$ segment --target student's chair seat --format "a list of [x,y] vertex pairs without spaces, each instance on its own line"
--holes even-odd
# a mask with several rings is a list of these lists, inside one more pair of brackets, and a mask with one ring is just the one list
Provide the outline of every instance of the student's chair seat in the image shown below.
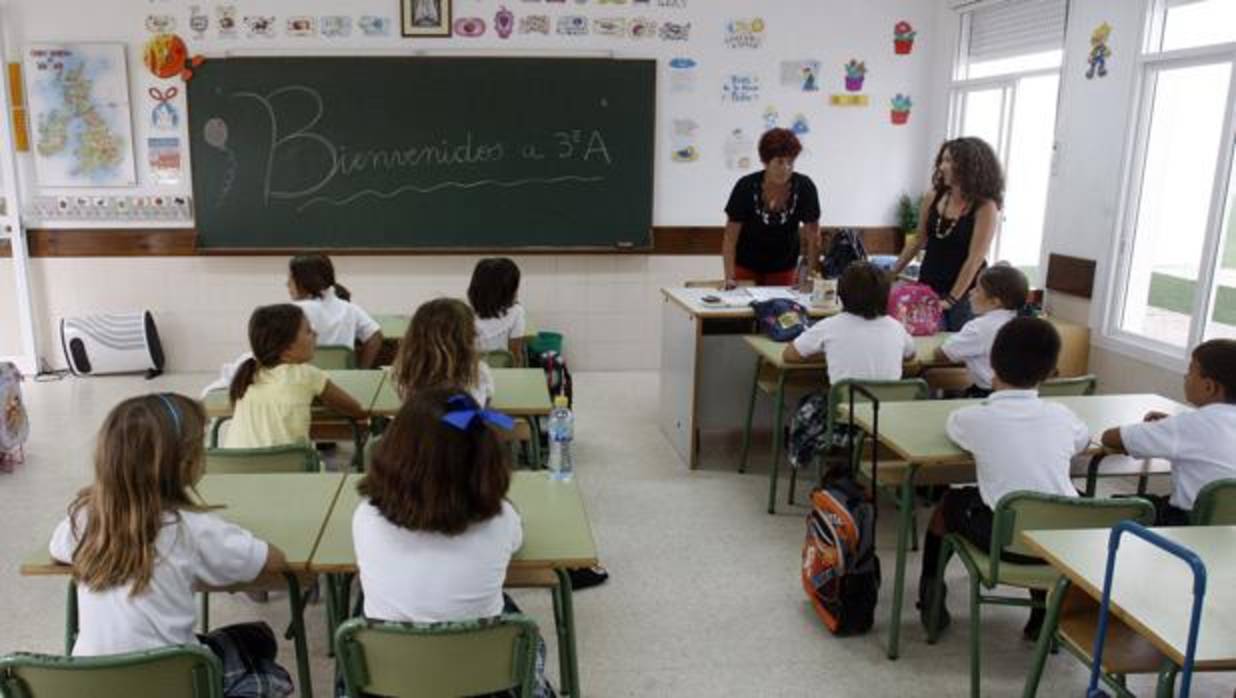
[[95,698],[132,698],[136,696],[157,696],[161,698],[223,698],[223,673],[220,661],[209,649],[199,646],[173,646],[152,650],[125,654],[90,657],[75,657],[22,653],[17,653],[0,658],[0,694],[8,698],[66,698],[72,696]]
[[404,698],[479,695],[511,690],[522,698],[532,698],[536,677],[537,627],[534,621],[522,615],[513,614],[485,620],[431,624],[396,623],[357,618],[342,624],[335,634],[335,647],[349,698],[359,698],[365,694]]
[[355,350],[352,346],[336,345],[320,345],[316,347],[313,359],[311,364],[323,370],[344,370],[356,368]]
[[1208,484],[1201,490],[1195,500],[1191,515],[1191,522],[1195,525],[1236,525],[1236,478],[1215,481]]
[[[1002,561],[1001,553],[1010,553],[1033,557],[1035,553],[1021,538],[1022,531],[1093,528],[1108,528],[1120,521],[1131,520],[1150,525],[1154,519],[1154,510],[1150,502],[1140,498],[1098,499],[1066,497],[1019,490],[1002,497],[995,508],[990,550],[981,550],[959,534],[950,534],[943,539],[935,585],[931,592],[931,611],[927,640],[933,645],[938,638],[940,610],[943,604],[942,583],[947,565],[954,553],[961,559],[969,575],[970,589],[970,696],[980,696],[981,606],[985,604],[1028,607],[1043,607],[1028,598],[991,595],[983,592],[1001,585],[1048,592],[1060,576],[1053,566],[1045,564],[1020,564]],[[1047,631],[1049,619],[1042,626]]]
[[1038,389],[1040,397],[1090,396],[1094,394],[1097,386],[1097,378],[1093,375],[1085,375],[1075,377],[1050,379],[1041,383]]
[[317,472],[321,470],[321,463],[316,449],[308,444],[290,444],[263,448],[208,448],[205,454],[205,472],[213,474],[253,474],[276,473]]

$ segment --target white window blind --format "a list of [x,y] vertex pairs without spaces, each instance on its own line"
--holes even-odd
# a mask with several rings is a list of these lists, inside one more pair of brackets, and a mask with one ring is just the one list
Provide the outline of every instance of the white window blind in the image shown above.
[[1008,0],[994,5],[970,10],[968,58],[972,63],[1063,49],[1067,8],[1067,0]]

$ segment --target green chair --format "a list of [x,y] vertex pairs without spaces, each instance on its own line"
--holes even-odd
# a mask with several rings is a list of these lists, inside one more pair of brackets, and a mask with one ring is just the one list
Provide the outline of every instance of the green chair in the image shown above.
[[340,345],[320,345],[316,347],[314,357],[311,364],[323,370],[343,370],[356,368],[355,351],[353,347]]
[[1191,515],[1191,522],[1195,525],[1236,525],[1236,478],[1212,481],[1202,488],[1195,500]]
[[517,366],[516,358],[513,353],[507,350],[495,350],[482,353],[480,359],[486,363],[491,368],[511,368]]
[[359,698],[364,694],[403,698],[479,695],[514,689],[521,698],[532,698],[536,679],[537,625],[530,618],[515,614],[475,621],[428,624],[396,623],[357,618],[342,624],[335,634],[335,648],[349,698]]
[[205,455],[205,472],[213,474],[240,474],[318,472],[321,468],[321,463],[316,450],[310,444],[290,444],[278,446],[261,448],[207,448]]
[[1058,378],[1047,380],[1040,384],[1038,391],[1041,397],[1087,396],[1095,394],[1097,379],[1093,374],[1068,378]]
[[24,653],[17,653],[0,658],[0,694],[8,698],[63,698],[69,696],[88,696],[92,698],[131,698],[135,696],[157,696],[161,698],[223,698],[223,673],[220,660],[206,647],[181,645],[125,654],[91,657],[73,657]]
[[980,696],[980,654],[981,608],[982,604],[1028,607],[1044,607],[1037,602],[1025,598],[984,594],[983,589],[991,590],[1000,585],[1048,592],[1060,576],[1053,566],[1045,564],[1020,564],[1001,561],[1001,553],[1012,553],[1032,557],[1036,555],[1021,538],[1022,531],[1093,528],[1108,528],[1121,520],[1133,520],[1150,525],[1154,519],[1154,510],[1150,502],[1139,498],[1097,499],[1058,496],[1020,490],[1003,496],[995,508],[990,551],[981,550],[959,534],[950,534],[943,539],[935,585],[931,595],[931,611],[927,641],[933,645],[938,638],[940,613],[943,605],[942,582],[947,564],[954,553],[961,559],[970,576],[970,695]]

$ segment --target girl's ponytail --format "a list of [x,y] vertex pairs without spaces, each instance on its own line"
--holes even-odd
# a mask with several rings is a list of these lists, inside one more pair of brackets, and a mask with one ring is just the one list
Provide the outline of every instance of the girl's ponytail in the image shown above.
[[253,383],[255,379],[258,367],[256,358],[250,357],[243,361],[235,373],[229,388],[229,399],[234,404],[242,399],[247,390]]
[[351,294],[349,290],[341,284],[335,282],[333,285],[336,297],[347,302],[351,300]]

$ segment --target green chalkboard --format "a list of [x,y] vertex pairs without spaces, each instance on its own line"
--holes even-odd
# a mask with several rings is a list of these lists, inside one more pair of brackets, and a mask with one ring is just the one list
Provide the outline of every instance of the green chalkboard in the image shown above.
[[654,60],[398,57],[260,57],[208,60],[197,69],[187,89],[198,245],[207,248],[476,248],[649,246],[650,242],[655,111],[655,64]]

